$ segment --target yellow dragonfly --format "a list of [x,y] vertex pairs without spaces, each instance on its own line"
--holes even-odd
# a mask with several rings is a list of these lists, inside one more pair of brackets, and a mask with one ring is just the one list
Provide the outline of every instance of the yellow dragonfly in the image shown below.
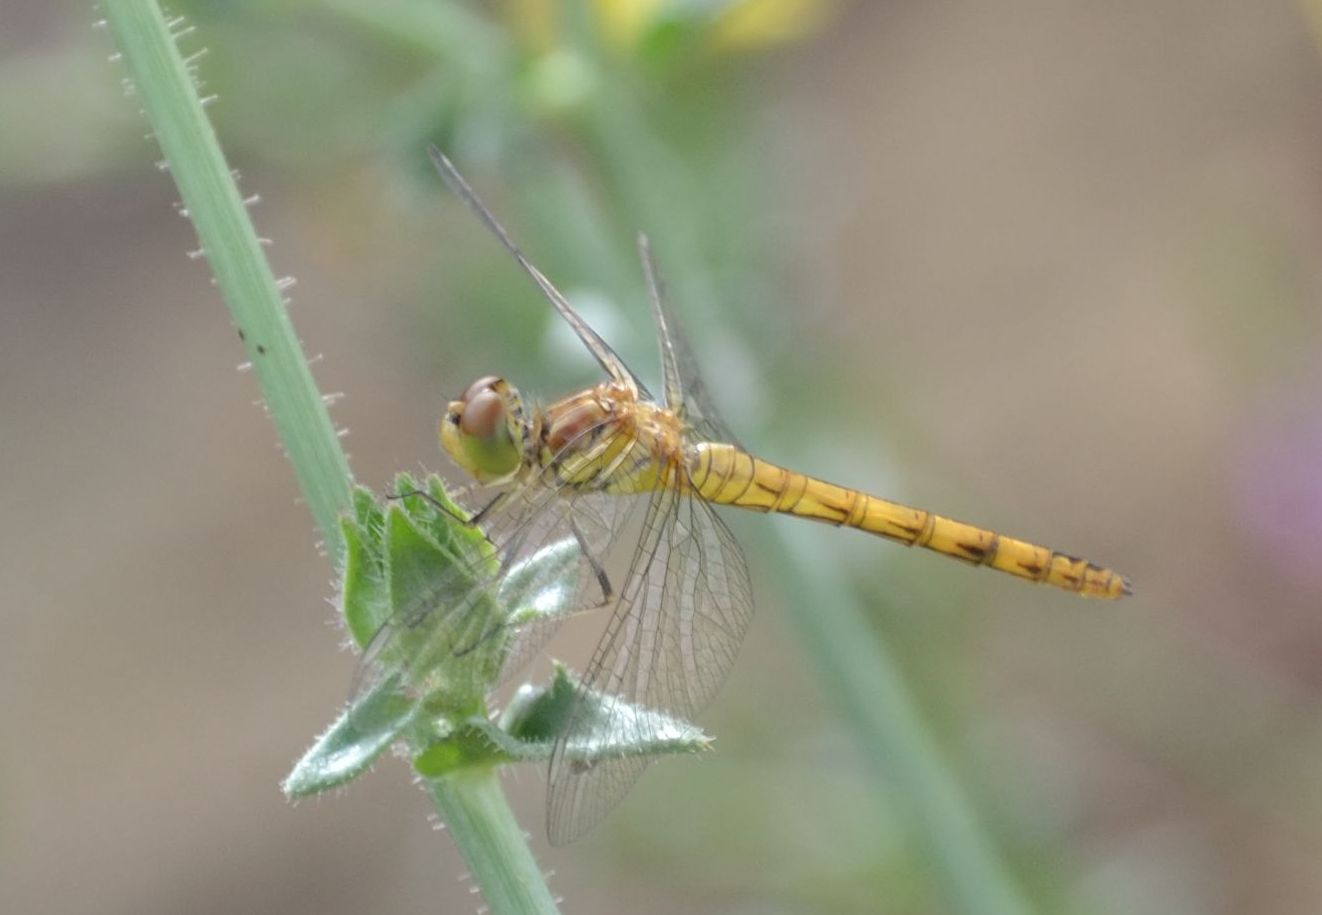
[[[658,400],[545,276],[529,261],[443,153],[431,146],[429,154],[443,179],[509,252],[605,371],[603,382],[543,407],[528,402],[502,377],[481,377],[450,404],[438,428],[442,448],[480,484],[497,490],[495,496],[475,517],[500,559],[501,575],[550,542],[576,544],[572,603],[579,609],[611,606],[610,619],[581,681],[581,688],[621,700],[620,727],[628,727],[624,709],[642,706],[687,721],[709,704],[732,665],[754,609],[751,582],[742,549],[712,507],[718,505],[789,515],[851,528],[1093,598],[1114,599],[1130,593],[1129,581],[1112,570],[1057,551],[792,471],[745,452],[722,421],[695,369],[688,346],[668,310],[647,240],[640,234],[638,246],[661,349],[664,396]],[[548,804],[548,833],[555,844],[572,841],[600,820],[648,765],[637,756],[583,762],[572,753],[573,717],[551,752]],[[428,613],[469,605],[496,580],[488,576],[482,584],[465,580],[463,593],[436,594]],[[615,587],[607,556],[625,553],[628,569]],[[549,635],[543,629],[519,647],[516,666]]]

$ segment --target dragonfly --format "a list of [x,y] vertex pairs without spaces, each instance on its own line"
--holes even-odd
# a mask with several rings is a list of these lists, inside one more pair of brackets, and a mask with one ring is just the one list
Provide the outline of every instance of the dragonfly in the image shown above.
[[[439,424],[440,445],[459,467],[496,494],[469,522],[480,525],[500,562],[496,574],[457,576],[452,588],[438,587],[421,614],[458,614],[498,587],[501,576],[548,543],[567,542],[575,549],[571,603],[582,609],[610,607],[610,618],[580,681],[580,689],[619,699],[619,726],[628,728],[627,709],[641,706],[688,722],[709,704],[730,671],[754,610],[752,583],[744,553],[715,505],[798,517],[857,530],[1091,598],[1114,599],[1132,593],[1128,579],[1108,568],[1061,552],[791,470],[745,451],[725,424],[697,370],[690,346],[670,310],[647,238],[639,234],[638,250],[660,348],[663,389],[659,400],[517,245],[445,155],[433,145],[427,150],[442,179],[502,245],[598,363],[605,376],[598,384],[543,406],[525,400],[510,382],[496,375],[479,378],[449,405]],[[642,756],[584,762],[571,751],[576,726],[573,712],[550,752],[547,810],[548,836],[555,845],[570,842],[592,828],[627,792],[648,764]],[[506,668],[516,667],[542,647],[555,625],[538,624],[539,632],[528,632]],[[606,557],[623,554],[627,571],[615,582]]]

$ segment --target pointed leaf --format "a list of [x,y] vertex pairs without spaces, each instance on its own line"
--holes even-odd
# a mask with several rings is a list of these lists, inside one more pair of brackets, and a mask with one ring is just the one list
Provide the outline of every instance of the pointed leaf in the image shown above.
[[497,588],[497,599],[508,610],[510,626],[515,629],[539,620],[569,615],[579,609],[577,602],[578,563],[581,557],[581,549],[575,539],[571,537],[551,544],[512,566]]
[[371,545],[371,535],[362,526],[346,517],[341,517],[341,526],[344,548],[344,567],[341,589],[341,610],[347,629],[359,648],[364,648],[390,615],[390,603],[379,543]]
[[553,681],[543,688],[521,687],[500,719],[500,728],[522,743],[549,746],[560,733],[572,726],[565,750],[567,758],[585,763],[624,756],[656,756],[700,751],[709,747],[712,740],[695,725],[659,711],[636,705],[593,691],[582,690],[563,666],[557,665]]
[[481,529],[475,524],[471,524],[471,514],[451,499],[440,478],[432,474],[426,482],[426,488],[433,501],[428,504],[434,508],[437,503],[445,508],[435,511],[439,519],[445,523],[447,531],[462,554],[484,555],[489,557],[494,555],[494,550]]
[[457,561],[456,555],[433,539],[429,532],[420,527],[405,509],[393,503],[386,511],[386,561],[391,607],[397,614],[416,606],[418,600],[433,594],[438,580],[450,574]]
[[397,678],[387,678],[352,707],[344,712],[302,757],[282,783],[282,790],[291,799],[309,796],[344,784],[366,770],[412,722],[417,706],[399,693]]
[[402,682],[410,689],[426,696],[432,709],[455,719],[483,709],[486,694],[495,684],[508,631],[502,624],[503,610],[491,594],[470,591],[474,584],[472,561],[460,563],[415,522],[405,508],[393,503],[386,513],[386,549],[393,633],[375,661],[381,669],[402,671]]
[[394,482],[395,504],[402,507],[417,527],[424,532],[439,546],[452,556],[472,560],[483,555],[489,556],[494,552],[479,526],[469,523],[470,513],[451,499],[439,477],[431,476],[424,482],[418,482],[408,473],[399,473]]
[[383,510],[370,489],[357,485],[352,492],[352,506],[349,515],[368,535],[367,541],[375,553],[380,551],[383,534]]

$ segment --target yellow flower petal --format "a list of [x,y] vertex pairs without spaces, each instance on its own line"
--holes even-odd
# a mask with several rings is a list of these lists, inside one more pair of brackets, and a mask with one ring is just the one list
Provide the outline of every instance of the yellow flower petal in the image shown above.
[[595,5],[603,34],[609,44],[618,48],[632,47],[638,40],[661,9],[667,4],[667,0],[596,0]]
[[745,51],[789,42],[807,36],[824,21],[831,5],[831,0],[745,0],[729,7],[718,17],[713,30],[712,44],[720,50]]

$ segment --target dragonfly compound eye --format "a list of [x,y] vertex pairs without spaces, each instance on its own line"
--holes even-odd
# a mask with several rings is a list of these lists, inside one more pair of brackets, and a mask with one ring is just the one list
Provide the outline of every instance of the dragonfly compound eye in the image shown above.
[[506,412],[503,400],[495,391],[487,389],[468,400],[460,417],[460,428],[463,434],[485,440],[490,439],[503,430]]
[[500,480],[515,472],[522,462],[522,430],[520,426],[517,392],[501,379],[492,376],[480,379],[468,387],[459,400],[451,403],[440,429],[441,446],[465,470],[484,483]]
[[485,376],[473,382],[460,397],[460,401],[464,403],[470,402],[476,397],[484,392],[498,391],[505,386],[504,380],[497,376]]

